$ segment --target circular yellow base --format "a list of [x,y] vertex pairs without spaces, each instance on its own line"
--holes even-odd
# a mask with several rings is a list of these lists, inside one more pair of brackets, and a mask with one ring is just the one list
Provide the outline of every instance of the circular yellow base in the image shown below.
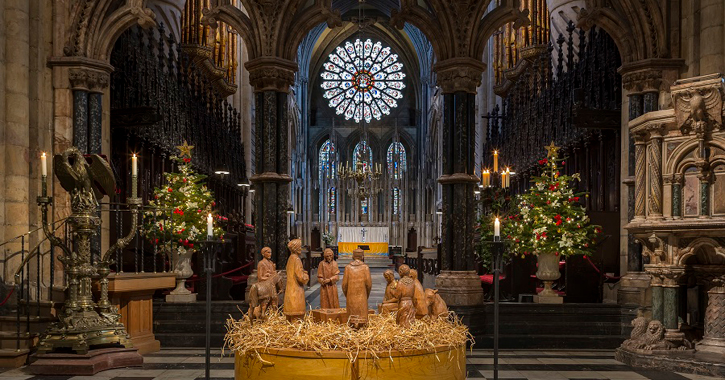
[[261,360],[255,355],[244,355],[236,354],[235,363],[235,380],[285,380],[294,379],[317,380],[427,380],[431,379],[442,380],[464,380],[466,376],[466,365],[465,346],[455,348],[439,347],[435,353],[424,350],[396,351],[379,354],[375,361],[369,352],[361,352],[356,362],[352,364],[344,353],[336,351],[318,353],[293,349],[279,349],[260,354]]

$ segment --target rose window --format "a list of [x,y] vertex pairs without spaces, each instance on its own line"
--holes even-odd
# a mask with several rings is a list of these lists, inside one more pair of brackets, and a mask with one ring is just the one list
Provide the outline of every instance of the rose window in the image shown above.
[[345,120],[354,119],[356,123],[364,119],[368,123],[374,118],[379,121],[383,115],[389,115],[392,108],[397,107],[397,101],[403,97],[402,91],[405,87],[403,80],[406,75],[402,72],[403,64],[397,61],[397,54],[391,54],[391,48],[382,46],[380,41],[374,43],[369,39],[362,41],[358,38],[354,43],[347,41],[344,46],[338,46],[335,51],[329,55],[329,59],[323,66],[324,70],[321,75],[323,81],[321,86],[324,91],[323,97],[329,100],[329,106],[335,109],[337,115],[344,115]]

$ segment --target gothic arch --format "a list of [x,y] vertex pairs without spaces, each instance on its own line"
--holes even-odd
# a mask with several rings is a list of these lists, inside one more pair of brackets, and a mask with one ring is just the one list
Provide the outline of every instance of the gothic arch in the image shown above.
[[72,21],[67,42],[64,48],[64,55],[69,56],[77,56],[100,60],[107,63],[110,58],[110,53],[118,37],[130,27],[137,24],[145,28],[156,25],[155,16],[152,10],[146,7],[146,0],[104,0],[96,1],[86,0],[78,2],[71,15]]
[[579,11],[578,18],[578,26],[588,29],[595,25],[602,27],[614,40],[618,48],[624,64],[646,59],[657,58],[666,58],[669,54],[662,10],[656,0],[622,0],[618,2],[612,2],[605,0],[586,0],[586,6]]
[[713,239],[705,237],[701,237],[696,239],[689,243],[687,247],[679,251],[679,256],[676,261],[676,265],[685,265],[687,260],[692,257],[696,257],[699,250],[705,250],[709,259],[713,261],[720,261],[725,262],[725,249],[722,248],[718,242]]
[[675,148],[673,152],[671,153],[664,171],[663,174],[673,174],[678,172],[683,169],[683,161],[688,154],[698,147],[698,142],[695,140],[693,140],[688,142],[684,142]]

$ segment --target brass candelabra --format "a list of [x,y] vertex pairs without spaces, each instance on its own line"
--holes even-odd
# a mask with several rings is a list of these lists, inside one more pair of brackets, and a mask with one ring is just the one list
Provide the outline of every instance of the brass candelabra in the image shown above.
[[354,169],[345,166],[340,168],[338,172],[338,177],[342,180],[351,180],[357,185],[356,194],[359,199],[362,200],[366,199],[375,194],[380,192],[381,190],[376,188],[376,184],[382,173],[381,168],[379,163],[373,170],[368,165],[364,165],[362,161],[357,161]]
[[[36,199],[42,211],[43,232],[50,241],[64,252],[59,259],[63,264],[68,283],[65,293],[66,300],[57,321],[50,324],[40,340],[37,352],[46,353],[62,349],[69,349],[80,354],[85,354],[94,346],[119,345],[125,347],[132,347],[131,339],[120,320],[121,316],[117,308],[111,305],[108,296],[108,277],[110,273],[111,253],[128,245],[137,229],[138,215],[141,199],[137,197],[137,173],[135,169],[132,176],[132,195],[128,201],[132,217],[130,231],[107,250],[95,264],[91,259],[91,241],[101,223],[98,213],[98,200],[105,194],[112,194],[115,188],[115,182],[111,168],[101,156],[93,154],[86,157],[75,146],[56,156],[53,160],[55,174],[63,188],[71,194],[71,214],[67,221],[72,230],[72,242],[64,242],[54,234],[48,222],[48,210],[54,199],[47,194],[47,176],[43,169],[42,182],[42,195]],[[94,278],[98,280],[100,291],[98,302],[94,301],[92,290]]]

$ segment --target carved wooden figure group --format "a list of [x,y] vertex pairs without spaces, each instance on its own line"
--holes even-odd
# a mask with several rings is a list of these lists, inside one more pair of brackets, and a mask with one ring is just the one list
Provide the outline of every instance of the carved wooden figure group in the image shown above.
[[[283,287],[285,281],[271,260],[272,252],[269,247],[264,247],[261,251],[262,258],[257,265],[257,274],[259,281],[250,287],[250,300],[249,317],[252,322],[256,319],[264,319],[269,309],[277,307],[279,294],[284,291],[283,313],[289,321],[303,318],[306,310],[304,286],[309,280],[309,273],[304,270],[300,256],[302,243],[300,239],[294,239],[288,243],[290,254],[286,267],[286,287]],[[353,250],[353,261],[345,267],[342,282],[342,290],[346,298],[346,311],[340,308],[337,284],[340,272],[332,250],[328,248],[323,253],[324,260],[318,266],[317,277],[320,287],[320,304],[322,311],[344,313],[348,324],[355,328],[366,326],[371,311],[368,307],[369,296],[372,289],[372,281],[370,269],[364,262],[364,255],[361,249]],[[417,277],[417,271],[406,265],[401,265],[398,270],[400,279],[396,281],[393,270],[386,270],[383,275],[387,283],[382,304],[378,305],[378,313],[396,313],[396,323],[402,327],[409,327],[415,319],[448,318],[448,307],[435,289],[424,289]]]

